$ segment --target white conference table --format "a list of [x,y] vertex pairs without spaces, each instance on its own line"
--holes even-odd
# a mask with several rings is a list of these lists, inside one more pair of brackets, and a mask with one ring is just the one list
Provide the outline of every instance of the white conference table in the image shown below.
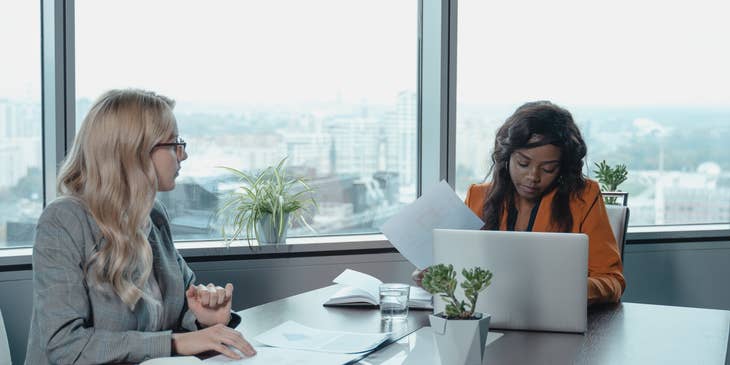
[[[491,329],[483,364],[730,364],[728,350],[730,331],[730,311],[629,303],[619,303],[588,308],[588,332],[581,334]],[[255,336],[288,320],[292,320],[314,328],[358,332],[393,332],[392,338],[377,350],[356,362],[361,365],[440,364],[428,323],[429,311],[411,310],[405,322],[381,321],[379,311],[373,308],[325,307],[321,305],[339,286],[334,285],[282,299],[238,312],[241,316],[247,338]]]

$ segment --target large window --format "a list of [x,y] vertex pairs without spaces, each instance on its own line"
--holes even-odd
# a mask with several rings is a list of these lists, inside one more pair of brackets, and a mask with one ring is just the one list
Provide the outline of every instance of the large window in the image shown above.
[[[56,164],[64,151],[57,141],[72,135],[62,115],[72,115],[62,100],[74,100],[77,129],[94,99],[108,89],[134,87],[153,90],[174,98],[181,135],[187,140],[190,158],[184,162],[176,191],[159,195],[169,210],[176,239],[218,239],[221,227],[211,218],[223,196],[237,187],[233,178],[217,166],[255,171],[287,157],[289,171],[307,177],[317,190],[318,211],[312,219],[314,231],[295,226],[289,233],[296,236],[377,232],[382,222],[415,198],[418,184],[417,138],[428,140],[423,151],[433,151],[431,118],[441,112],[427,113],[428,128],[418,133],[418,0],[297,0],[192,2],[165,0],[43,2],[14,0],[0,4],[0,38],[3,46],[0,98],[0,247],[32,245],[33,229],[44,204],[44,181],[52,181],[55,171],[43,171],[42,113],[58,140],[46,142],[46,167]],[[548,2],[459,0],[458,5],[457,95],[456,116],[456,191],[463,195],[469,184],[485,180],[495,131],[515,108],[528,100],[549,99],[572,111],[589,145],[585,174],[593,176],[595,161],[629,165],[629,179],[621,188],[629,192],[632,226],[730,222],[730,162],[725,141],[730,140],[730,48],[726,47],[730,26],[723,17],[729,11],[725,1],[707,0],[689,3],[621,0],[607,4],[562,0]],[[44,40],[53,45],[45,55],[47,71],[73,66],[70,75],[45,75],[56,83],[48,111],[41,108],[41,4],[54,4],[75,10],[70,14],[56,7]],[[446,62],[434,73],[433,50],[443,32],[429,28],[441,22],[423,21],[424,66],[424,107],[433,106],[446,91],[428,78],[450,67]],[[436,178],[429,173],[449,164],[429,157],[422,161],[427,184]],[[424,14],[445,9],[436,1],[421,2]]]
[[610,164],[627,164],[630,178],[621,188],[629,193],[632,225],[651,225],[730,222],[730,156],[727,143],[730,138],[730,94],[727,90],[730,80],[730,50],[727,46],[730,26],[725,17],[729,10],[727,2],[711,0],[676,2],[623,0],[604,3],[563,0],[545,2],[460,0],[458,15],[457,150],[456,159],[457,191],[463,194],[470,183],[482,182],[487,174],[496,130],[517,107],[526,101],[548,99],[569,109],[573,114],[588,144],[587,175],[594,176],[595,162],[605,160]]
[[211,218],[223,194],[235,188],[235,180],[217,165],[246,170],[258,170],[288,156],[288,170],[307,177],[316,190],[319,210],[313,219],[314,232],[295,226],[290,235],[346,234],[377,231],[383,221],[416,196],[418,1],[310,0],[205,3],[170,1],[138,1],[106,2],[79,0],[75,4],[77,127],[95,97],[110,88],[138,87],[153,90],[177,99],[176,114],[181,135],[188,143],[189,159],[183,163],[176,190],[159,196],[169,210],[176,239],[220,238],[219,227]]
[[0,67],[0,247],[25,246],[32,244],[35,223],[43,207],[42,156],[41,74],[40,1],[17,1],[0,2],[0,45],[2,45],[2,67]]

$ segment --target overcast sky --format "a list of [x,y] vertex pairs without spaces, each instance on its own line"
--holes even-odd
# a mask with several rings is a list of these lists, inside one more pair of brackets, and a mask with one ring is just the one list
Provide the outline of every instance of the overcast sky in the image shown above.
[[615,0],[609,1],[575,0],[528,1],[518,0],[498,1],[460,0],[459,7],[458,97],[460,101],[478,104],[486,100],[511,103],[527,100],[551,99],[567,104],[642,105],[730,105],[730,23],[727,19],[730,12],[730,2],[723,0]]
[[[274,1],[120,1],[76,0],[76,40],[77,96],[93,98],[112,87],[143,87],[165,93],[181,101],[221,104],[274,104],[341,99],[346,102],[391,103],[398,91],[416,88],[417,4],[415,0],[346,1],[342,0]],[[525,100],[550,99],[569,105],[730,105],[730,46],[730,22],[725,20],[730,8],[725,0],[661,1],[656,0],[572,1],[504,1],[460,0],[459,5],[458,101],[474,104],[518,104]],[[38,1],[13,0],[0,2],[0,42],[2,50],[0,73],[0,97],[35,96],[40,95],[40,38]]]

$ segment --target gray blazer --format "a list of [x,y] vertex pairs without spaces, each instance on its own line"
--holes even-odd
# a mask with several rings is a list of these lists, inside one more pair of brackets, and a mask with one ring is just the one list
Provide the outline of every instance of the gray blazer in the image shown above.
[[153,254],[153,272],[160,288],[164,309],[163,332],[143,332],[151,318],[141,298],[132,312],[112,291],[99,291],[89,284],[82,269],[86,259],[104,242],[96,222],[79,201],[64,196],[48,205],[39,219],[33,253],[33,309],[25,364],[96,364],[112,362],[138,362],[154,357],[171,356],[171,333],[175,331],[196,330],[195,316],[187,308],[184,291],[195,279],[194,274],[173,246],[166,210],[157,203],[151,214],[152,226],[149,239]]

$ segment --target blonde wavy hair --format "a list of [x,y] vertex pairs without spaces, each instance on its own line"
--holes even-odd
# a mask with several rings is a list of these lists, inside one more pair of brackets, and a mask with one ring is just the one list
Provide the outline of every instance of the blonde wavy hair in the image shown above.
[[147,91],[132,89],[108,91],[95,102],[86,116],[69,153],[60,169],[57,187],[60,195],[73,197],[81,201],[96,221],[105,243],[98,242],[96,252],[87,259],[84,269],[98,289],[108,284],[127,306],[133,310],[140,298],[145,295],[144,288],[152,269],[153,256],[145,230],[157,191],[158,183],[151,153],[155,145],[175,136],[176,124],[173,113],[174,101],[166,97]]

